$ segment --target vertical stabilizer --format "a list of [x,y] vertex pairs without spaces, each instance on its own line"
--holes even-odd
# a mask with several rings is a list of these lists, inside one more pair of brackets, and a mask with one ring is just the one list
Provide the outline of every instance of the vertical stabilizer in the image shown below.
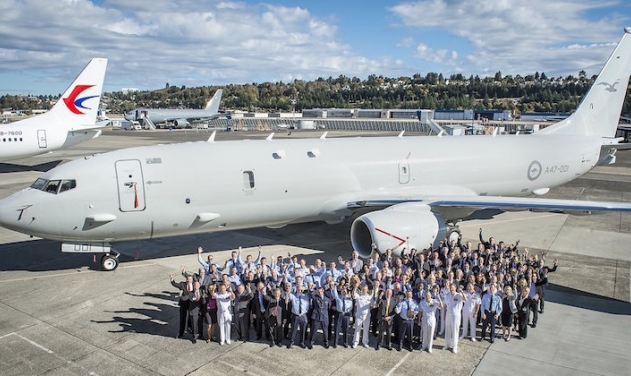
[[214,95],[208,102],[205,108],[209,113],[215,114],[219,112],[219,105],[221,100],[222,94],[223,89],[218,89]]
[[593,85],[585,96],[575,112],[568,118],[550,127],[543,129],[539,134],[562,134],[583,135],[603,137],[614,137],[617,128],[631,73],[631,27],[627,27],[623,36],[604,66]]
[[96,118],[99,110],[99,106],[107,63],[107,59],[103,58],[93,58],[64,93],[50,111],[45,114],[48,118],[47,121],[55,121],[61,127],[67,128],[69,130],[91,128],[95,127]]

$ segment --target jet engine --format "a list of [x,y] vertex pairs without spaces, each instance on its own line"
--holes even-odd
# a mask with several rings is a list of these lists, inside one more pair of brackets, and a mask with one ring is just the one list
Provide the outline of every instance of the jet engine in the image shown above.
[[188,128],[190,127],[190,123],[185,119],[175,119],[177,120],[173,120],[173,123],[174,127],[179,128]]
[[381,253],[390,248],[394,256],[399,256],[404,249],[408,251],[413,248],[424,249],[431,244],[435,247],[447,235],[448,227],[440,214],[433,212],[428,205],[419,203],[405,203],[392,206],[382,210],[368,213],[360,216],[352,223],[350,236],[353,249],[362,257],[366,258],[370,256],[373,250],[373,243]]

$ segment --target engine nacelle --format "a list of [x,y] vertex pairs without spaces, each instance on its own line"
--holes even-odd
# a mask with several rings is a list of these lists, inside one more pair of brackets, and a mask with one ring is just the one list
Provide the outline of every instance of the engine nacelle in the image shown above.
[[389,207],[383,210],[371,212],[358,217],[352,224],[350,237],[353,248],[361,257],[368,258],[373,251],[372,244],[376,245],[377,249],[383,252],[387,249],[391,249],[394,256],[399,256],[405,247],[408,251],[412,248],[425,249],[432,243],[435,248],[446,235],[448,228],[440,214],[432,212],[428,205],[417,203],[404,203]]
[[188,128],[191,126],[189,122],[185,119],[175,119],[177,120],[173,120],[173,123],[174,127],[179,128]]

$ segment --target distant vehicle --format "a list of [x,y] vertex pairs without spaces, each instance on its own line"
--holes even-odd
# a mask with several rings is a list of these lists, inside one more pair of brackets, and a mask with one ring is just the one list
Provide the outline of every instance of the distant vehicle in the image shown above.
[[207,121],[219,117],[219,106],[222,94],[222,89],[218,89],[214,95],[207,103],[205,109],[155,109],[147,108],[136,109],[126,113],[125,120],[143,122],[145,118],[155,125],[162,123],[170,124],[174,128],[191,128],[192,121]]
[[138,121],[126,121],[121,124],[121,128],[125,130],[142,130],[142,127]]
[[97,115],[107,64],[107,59],[101,58],[94,58],[88,64],[56,103],[51,110],[40,115],[0,126],[0,157],[2,161],[41,154],[75,145],[99,136],[102,130],[109,121],[96,123]]

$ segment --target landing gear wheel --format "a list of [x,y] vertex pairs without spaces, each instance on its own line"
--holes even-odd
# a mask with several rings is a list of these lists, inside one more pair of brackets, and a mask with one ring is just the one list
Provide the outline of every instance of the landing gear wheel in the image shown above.
[[115,256],[108,254],[104,254],[101,259],[101,263],[103,270],[108,271],[114,271],[118,266],[119,262],[117,256]]
[[452,227],[448,230],[447,237],[449,244],[451,244],[453,240],[453,242],[458,243],[458,240],[461,236],[461,232],[459,228],[457,227]]

